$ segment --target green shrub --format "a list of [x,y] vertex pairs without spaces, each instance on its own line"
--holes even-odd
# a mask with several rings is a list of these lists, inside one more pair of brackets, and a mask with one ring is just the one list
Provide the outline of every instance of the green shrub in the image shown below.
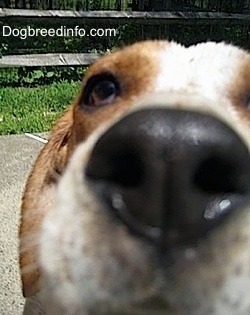
[[57,82],[74,82],[82,79],[83,74],[86,72],[87,67],[55,67],[14,67],[0,68],[0,87],[36,87],[44,85],[48,85]]
[[4,43],[1,43],[0,46],[0,59],[4,54],[4,52],[5,54],[8,48],[8,45]]

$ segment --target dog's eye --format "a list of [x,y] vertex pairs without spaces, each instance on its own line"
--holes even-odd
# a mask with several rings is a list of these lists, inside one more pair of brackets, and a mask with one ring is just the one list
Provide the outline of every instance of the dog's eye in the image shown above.
[[95,76],[91,78],[90,79],[87,83],[84,92],[83,105],[92,107],[96,107],[106,105],[112,103],[119,93],[119,86],[117,82],[113,76],[111,75],[101,75],[99,76]]

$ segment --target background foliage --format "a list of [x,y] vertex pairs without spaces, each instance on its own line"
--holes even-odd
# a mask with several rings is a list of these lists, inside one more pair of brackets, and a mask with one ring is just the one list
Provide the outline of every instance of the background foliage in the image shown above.
[[[65,25],[72,28],[78,25],[88,30],[93,27],[98,28],[116,28],[118,36],[110,37],[56,37],[52,39],[48,37],[33,37],[23,40],[17,37],[1,37],[0,50],[0,56],[10,54],[64,53],[91,52],[102,53],[142,39],[164,39],[173,40],[188,45],[209,40],[230,42],[250,50],[250,25],[195,25],[191,26],[185,25],[169,25],[165,24],[155,25],[140,25],[131,23],[121,24],[112,24],[101,21],[98,25],[91,23],[86,24],[81,20],[70,19],[49,21],[40,19],[31,23],[24,19],[16,21],[0,19],[0,30],[4,24],[20,29],[28,26],[32,27],[55,28]],[[54,121],[72,100],[78,90],[81,78],[86,71],[86,67],[17,67],[15,68],[0,68],[0,134],[10,134],[28,131],[33,132],[49,130]],[[132,0],[100,0],[96,1],[90,0],[0,0],[0,6],[15,8],[23,7],[37,9],[110,9],[131,10]],[[194,0],[184,1],[171,0],[171,10],[191,11],[195,12],[203,10],[250,14],[250,0]],[[144,6],[148,5],[150,1],[141,1]],[[151,1],[152,4],[162,3],[165,1]],[[153,9],[157,10],[158,6]]]

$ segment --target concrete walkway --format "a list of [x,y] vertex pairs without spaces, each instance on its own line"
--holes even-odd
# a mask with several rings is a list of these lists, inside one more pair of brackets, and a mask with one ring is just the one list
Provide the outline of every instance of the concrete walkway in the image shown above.
[[35,140],[29,138],[23,135],[18,135],[14,136],[1,136],[0,139],[0,315],[20,315],[22,312],[24,301],[22,297],[19,272],[18,267],[18,229],[20,210],[20,203],[22,193],[28,173],[37,155],[43,144]]

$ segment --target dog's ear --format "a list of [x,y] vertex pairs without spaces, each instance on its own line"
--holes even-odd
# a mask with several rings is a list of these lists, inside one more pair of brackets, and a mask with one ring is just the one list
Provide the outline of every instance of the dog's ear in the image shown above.
[[20,265],[23,289],[23,293],[25,297],[35,294],[40,288],[40,273],[38,265],[38,258],[37,247],[39,243],[39,233],[44,217],[51,207],[55,193],[56,184],[62,173],[67,163],[69,156],[69,144],[71,140],[72,124],[72,119],[73,106],[71,106],[58,121],[53,129],[49,140],[40,153],[30,174],[27,181],[25,190],[22,201],[21,214],[21,221],[19,233],[20,243]]

